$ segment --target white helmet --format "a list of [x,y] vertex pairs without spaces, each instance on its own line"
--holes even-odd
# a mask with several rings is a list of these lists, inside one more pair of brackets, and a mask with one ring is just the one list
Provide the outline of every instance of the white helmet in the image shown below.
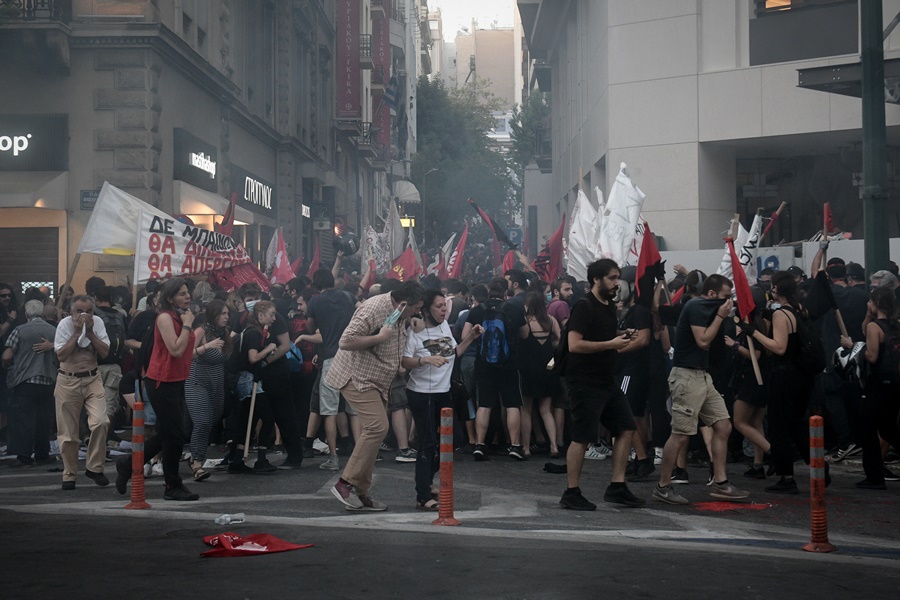
[[865,375],[865,368],[866,362],[864,356],[866,345],[864,342],[856,342],[850,349],[838,348],[833,355],[833,367],[835,372],[845,379],[850,381],[861,380]]

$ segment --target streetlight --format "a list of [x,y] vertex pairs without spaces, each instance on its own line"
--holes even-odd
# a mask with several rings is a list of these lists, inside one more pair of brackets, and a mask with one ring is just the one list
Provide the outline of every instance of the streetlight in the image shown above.
[[427,176],[440,170],[437,168],[433,168],[423,174],[422,183],[422,219],[423,223],[422,238],[422,243],[424,247],[426,244],[426,236],[428,224],[426,216],[425,203],[424,196],[426,192],[426,188]]

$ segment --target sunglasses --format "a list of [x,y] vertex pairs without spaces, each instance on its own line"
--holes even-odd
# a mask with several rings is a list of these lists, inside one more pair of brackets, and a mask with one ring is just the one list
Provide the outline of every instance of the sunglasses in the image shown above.
[[4,294],[0,294],[0,298],[11,298],[12,296],[12,294],[8,293]]

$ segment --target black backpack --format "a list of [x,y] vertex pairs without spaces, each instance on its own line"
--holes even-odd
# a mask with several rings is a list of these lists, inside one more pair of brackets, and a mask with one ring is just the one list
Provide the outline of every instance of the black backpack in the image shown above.
[[103,364],[108,365],[112,364],[121,366],[127,353],[127,347],[125,346],[126,332],[127,330],[123,316],[117,311],[107,311],[99,306],[96,315],[103,321],[109,341],[109,350],[107,356],[102,359],[98,359],[98,364]]
[[151,323],[142,333],[140,339],[141,347],[135,351],[135,361],[139,368],[139,374],[142,376],[149,368],[155,340],[156,318],[159,316],[156,314]]
[[825,350],[819,333],[812,328],[808,317],[795,311],[789,310],[795,316],[799,341],[799,347],[793,363],[803,375],[814,376],[824,371],[826,365]]
[[877,375],[882,379],[883,383],[893,386],[900,386],[900,325],[894,322],[879,319],[874,321],[882,330],[884,334],[884,340],[879,350],[878,367]]

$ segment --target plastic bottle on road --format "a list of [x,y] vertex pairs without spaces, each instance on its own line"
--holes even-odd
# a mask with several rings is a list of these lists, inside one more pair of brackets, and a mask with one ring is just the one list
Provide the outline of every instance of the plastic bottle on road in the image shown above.
[[237,524],[245,522],[245,513],[236,513],[234,514],[224,514],[216,518],[215,521],[216,524],[221,525]]

